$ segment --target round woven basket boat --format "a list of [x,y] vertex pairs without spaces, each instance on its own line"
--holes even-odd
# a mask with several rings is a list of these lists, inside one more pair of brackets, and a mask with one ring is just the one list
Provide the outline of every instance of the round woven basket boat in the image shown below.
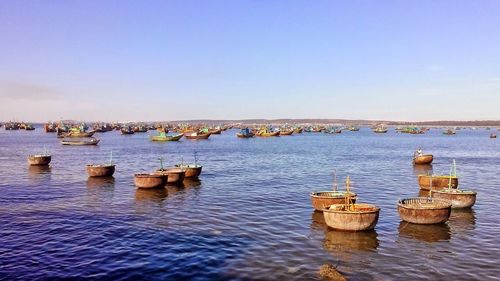
[[442,223],[448,220],[451,212],[451,203],[447,201],[433,198],[417,197],[413,198],[402,199],[398,201],[398,212],[401,220],[417,224],[431,224]]

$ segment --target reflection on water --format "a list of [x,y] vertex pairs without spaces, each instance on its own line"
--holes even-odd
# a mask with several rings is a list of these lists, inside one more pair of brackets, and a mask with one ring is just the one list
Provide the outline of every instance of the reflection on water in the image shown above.
[[311,229],[319,230],[326,229],[327,227],[324,217],[323,212],[320,212],[315,210],[312,212],[311,219]]
[[30,176],[34,176],[42,174],[47,174],[51,172],[51,166],[47,165],[43,166],[28,166],[28,171]]
[[368,231],[352,232],[341,231],[330,229],[326,229],[325,234],[324,243],[323,243],[325,250],[329,251],[333,253],[344,252],[369,251],[376,250],[379,245],[378,235],[375,230]]
[[421,224],[415,224],[407,222],[401,221],[399,225],[399,235],[403,237],[407,237],[419,240],[426,242],[448,241],[451,237],[451,233],[449,225],[446,223],[425,225]]
[[184,179],[183,184],[185,188],[196,188],[201,186],[201,181],[198,179]]
[[147,201],[156,202],[161,202],[165,200],[168,195],[167,189],[163,188],[145,189],[137,188],[135,194],[135,200],[139,202],[149,202]]
[[414,175],[418,176],[419,175],[428,175],[433,173],[433,168],[432,164],[427,164],[425,165],[414,165],[413,167],[413,171]]
[[87,182],[86,181],[87,188],[114,188],[115,182],[115,178],[111,176],[112,177],[88,177]]
[[454,233],[458,233],[460,232],[473,230],[475,229],[476,219],[475,213],[474,209],[452,209],[452,211],[450,215],[449,223],[452,229],[453,234]]

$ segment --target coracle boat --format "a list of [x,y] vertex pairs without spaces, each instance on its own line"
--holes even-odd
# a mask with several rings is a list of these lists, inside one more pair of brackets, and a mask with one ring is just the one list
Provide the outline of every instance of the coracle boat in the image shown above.
[[236,134],[238,138],[253,138],[255,136],[254,132],[253,134],[249,128],[244,128],[246,129],[241,129],[241,131],[240,132]]
[[185,171],[185,175],[184,178],[189,179],[194,179],[198,178],[202,171],[202,166],[197,164],[178,164],[174,166]]
[[135,174],[134,177],[134,183],[136,187],[141,188],[157,188],[162,187],[166,184],[168,179],[168,175],[160,174],[155,174],[157,173],[153,174]]
[[418,197],[414,198],[410,198],[404,199],[398,201],[398,212],[401,220],[417,224],[434,224],[446,222],[449,218],[451,211],[451,203],[446,201],[433,198]]
[[202,133],[194,132],[192,133],[188,133],[184,134],[185,138],[188,139],[194,140],[203,139],[208,139],[210,137],[211,133]]
[[425,155],[414,155],[413,162],[416,165],[428,165],[432,163],[433,159],[433,155],[429,154]]
[[87,139],[65,139],[61,140],[61,144],[64,145],[79,145],[77,146],[86,145],[96,145],[98,144],[100,140],[95,138],[91,138]]
[[476,199],[476,192],[468,190],[452,189],[445,189],[441,190],[431,191],[431,196],[434,198],[443,200],[451,202],[451,208],[468,208],[472,207],[475,203]]
[[197,164],[197,154],[195,151],[194,156],[194,164],[186,164],[182,163],[175,165],[175,167],[185,171],[184,179],[197,179],[201,173],[202,171],[202,166]]
[[490,138],[497,138],[497,135],[493,133],[491,135],[490,133]]
[[160,168],[154,172],[154,174],[159,175],[163,175],[168,176],[166,183],[174,185],[181,185],[185,177],[185,170],[178,168]]
[[[380,208],[371,204],[359,204],[351,203],[350,196],[348,195],[345,200],[345,204],[335,204],[324,210],[323,213],[326,223],[330,228],[348,231],[362,231],[374,229],[378,221]],[[347,189],[347,193],[350,194],[350,181],[348,176],[346,183]]]
[[458,187],[458,177],[453,175],[450,179],[450,176],[446,175],[419,175],[418,178],[418,183],[420,187],[420,189],[425,190],[430,190],[432,189],[433,191],[448,188],[449,184],[454,190]]
[[467,190],[459,190],[457,186],[456,190],[452,188],[452,180],[453,174],[456,175],[456,163],[453,159],[453,165],[450,171],[450,174],[448,182],[448,188],[440,190],[431,190],[431,196],[434,198],[445,200],[451,203],[453,208],[468,208],[472,207],[475,203],[476,199],[476,192]]
[[87,166],[86,164],[86,170],[88,174],[89,177],[109,177],[113,175],[115,171],[115,165],[113,164],[96,165],[92,164],[88,164]]
[[370,204],[336,204],[323,211],[326,224],[330,227],[334,229],[350,231],[361,231],[374,229],[378,221],[380,208],[374,205]]
[[167,133],[161,133],[158,135],[154,136],[150,136],[150,140],[153,141],[179,141],[184,135],[185,134],[169,135],[165,134]]
[[333,191],[319,191],[310,193],[311,198],[311,202],[313,207],[316,211],[323,211],[327,209],[332,205],[345,203],[347,198],[350,198],[348,203],[352,204],[355,203],[357,198],[357,194],[353,192],[342,191],[338,191],[337,188],[336,174],[334,171],[334,186]]
[[33,155],[29,155],[28,158],[28,162],[30,166],[45,166],[50,164],[51,160],[51,155],[45,154],[37,154]]

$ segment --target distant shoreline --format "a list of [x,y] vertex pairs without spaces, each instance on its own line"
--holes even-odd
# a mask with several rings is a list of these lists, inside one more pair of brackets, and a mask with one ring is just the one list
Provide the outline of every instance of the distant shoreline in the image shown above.
[[[197,124],[334,124],[357,125],[367,125],[384,124],[390,126],[450,126],[485,127],[500,127],[500,120],[484,120],[462,121],[447,120],[429,121],[401,121],[379,120],[371,120],[339,119],[245,119],[235,120],[229,119],[225,120],[221,119],[193,119],[195,120],[147,121],[108,121],[106,122],[97,120],[91,121],[83,121],[83,122],[90,123],[100,122],[107,123],[165,123],[176,124],[180,123]],[[37,122],[27,121],[28,123],[39,124],[43,124],[46,122]],[[10,122],[8,121],[0,121],[1,125]],[[71,122],[82,122],[82,121],[73,120]],[[16,122],[21,122],[23,121],[16,120]],[[58,122],[58,120],[53,122]]]

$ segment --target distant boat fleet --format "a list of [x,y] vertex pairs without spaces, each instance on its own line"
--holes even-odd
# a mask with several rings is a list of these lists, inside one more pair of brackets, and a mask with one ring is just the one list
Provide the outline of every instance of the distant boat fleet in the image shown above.
[[[118,131],[123,135],[130,135],[152,131],[158,132],[153,135],[149,135],[149,139],[153,142],[165,142],[178,141],[184,138],[188,140],[207,140],[214,135],[219,135],[226,130],[235,128],[239,129],[235,136],[239,138],[251,138],[258,137],[262,138],[297,135],[304,133],[322,133],[334,135],[340,135],[343,131],[356,132],[360,131],[360,126],[356,125],[344,125],[340,124],[324,125],[312,125],[308,124],[304,125],[296,124],[292,125],[286,124],[282,125],[258,124],[254,125],[232,124],[224,124],[215,126],[204,124],[185,124],[157,123],[153,124],[143,123],[107,123],[97,122],[89,126],[85,123],[80,123],[64,121],[58,122],[48,122],[43,125],[44,131],[48,133],[56,133],[62,145],[98,145],[101,141],[93,136],[97,133],[103,133],[113,131]],[[417,135],[424,134],[432,129],[431,128],[412,126],[405,126],[392,129],[397,133]],[[30,131],[35,130],[35,126],[31,123],[10,121],[4,124],[5,130],[25,130]],[[371,127],[372,132],[376,134],[387,134],[390,130],[386,124],[376,124]],[[460,127],[447,127],[442,131],[443,135],[455,135],[458,130],[465,129]],[[492,139],[496,139],[497,135],[493,132],[488,135]],[[475,131],[476,127],[467,127]],[[428,161],[424,159],[419,161]],[[489,126],[486,130],[490,130]]]

